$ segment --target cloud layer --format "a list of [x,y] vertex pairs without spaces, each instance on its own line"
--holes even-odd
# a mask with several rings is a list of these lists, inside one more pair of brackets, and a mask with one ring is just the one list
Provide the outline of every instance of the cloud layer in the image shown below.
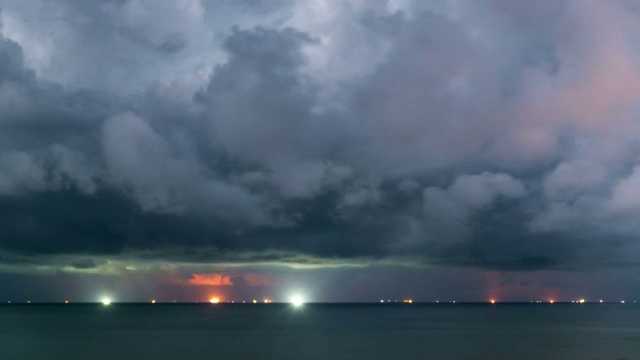
[[[117,255],[150,251],[155,259],[171,259],[179,248],[180,261],[219,262],[241,260],[324,264],[391,260],[413,266],[476,266],[493,269],[525,270],[546,268],[637,267],[640,197],[640,122],[640,50],[632,37],[639,31],[638,10],[629,1],[429,1],[249,1],[205,0],[166,1],[122,0],[77,2],[0,0],[0,247],[4,253],[41,259],[48,254]],[[223,284],[231,278],[201,278]]]

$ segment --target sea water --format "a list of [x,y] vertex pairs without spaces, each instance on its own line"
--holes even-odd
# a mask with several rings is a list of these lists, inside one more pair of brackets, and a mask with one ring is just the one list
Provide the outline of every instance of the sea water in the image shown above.
[[48,304],[0,305],[0,359],[92,359],[96,360],[133,359],[377,359],[568,359],[640,359],[640,304],[415,304],[306,304],[300,307],[283,304],[157,304]]

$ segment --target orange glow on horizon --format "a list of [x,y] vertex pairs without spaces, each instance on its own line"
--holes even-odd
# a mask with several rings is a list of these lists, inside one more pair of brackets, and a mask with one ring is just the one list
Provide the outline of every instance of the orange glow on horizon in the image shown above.
[[412,299],[406,299],[402,301],[405,303],[411,303],[409,304],[413,303],[413,300]]
[[491,304],[495,304],[496,302],[496,300],[495,299],[491,299],[490,302]]
[[229,286],[233,285],[233,283],[230,276],[227,276],[219,274],[210,274],[195,273],[188,281],[189,284],[199,286]]
[[209,303],[216,304],[220,303],[220,298],[218,297],[212,297],[209,301],[211,302]]
[[550,299],[549,302],[551,304],[553,304],[555,301],[556,300]]

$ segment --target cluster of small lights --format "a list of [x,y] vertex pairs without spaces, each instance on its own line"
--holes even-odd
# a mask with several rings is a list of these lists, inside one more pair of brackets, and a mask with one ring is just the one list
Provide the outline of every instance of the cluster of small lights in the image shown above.
[[[405,303],[413,303],[413,299],[404,299],[400,302]],[[389,303],[397,303],[400,301],[396,299],[392,300],[388,299],[386,302]],[[381,303],[385,303],[385,299],[381,299],[380,302]]]
[[[301,295],[295,295],[290,298],[289,302],[295,307],[303,306],[305,301]],[[242,301],[242,303],[251,303],[256,304],[260,303],[269,304],[274,302],[269,298],[265,298],[260,301],[256,299],[249,301]],[[100,303],[105,306],[108,306],[112,304],[111,298],[107,297],[100,298]],[[555,299],[549,299],[546,301],[537,300],[529,302],[538,304],[546,302],[553,305],[556,301]],[[220,297],[215,296],[209,299],[209,303],[218,304],[222,302]],[[576,300],[572,300],[571,303],[580,304],[584,304],[588,302],[584,297]],[[380,303],[398,303],[400,300],[380,299]],[[412,304],[414,300],[410,298],[401,300],[402,303]],[[491,304],[495,304],[498,302],[495,298],[491,298],[488,302]],[[152,304],[156,304],[157,300],[153,299],[149,301]],[[457,300],[450,300],[448,303],[455,304]],[[604,300],[600,298],[597,302],[603,304]],[[63,304],[69,304],[70,300],[64,300]],[[619,303],[626,304],[626,300],[620,300]],[[224,301],[227,303],[236,303],[236,301]],[[27,300],[26,303],[30,304],[31,300]],[[435,303],[440,303],[440,301],[436,299]],[[11,301],[7,301],[8,305],[12,303]],[[174,299],[172,302],[177,303]],[[632,302],[636,304],[636,301]]]

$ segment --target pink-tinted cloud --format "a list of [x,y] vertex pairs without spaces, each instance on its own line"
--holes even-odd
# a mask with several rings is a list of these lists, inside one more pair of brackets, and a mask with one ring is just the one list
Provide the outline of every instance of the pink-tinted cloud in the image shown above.
[[229,286],[233,285],[233,283],[230,276],[227,276],[219,274],[199,274],[197,273],[192,275],[188,282],[189,284],[199,286]]

